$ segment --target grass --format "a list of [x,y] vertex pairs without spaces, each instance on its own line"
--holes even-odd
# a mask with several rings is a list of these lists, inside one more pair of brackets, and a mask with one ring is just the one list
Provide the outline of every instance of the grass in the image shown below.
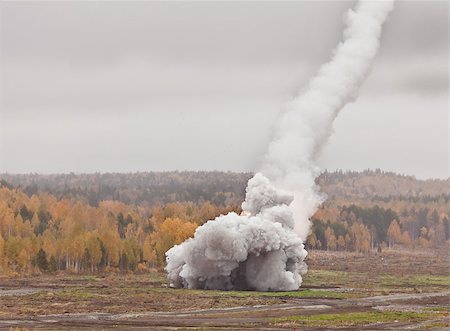
[[409,286],[413,287],[416,286],[425,287],[423,286],[429,287],[431,286],[446,287],[450,286],[450,276],[423,275],[410,275],[402,277],[396,276],[384,275],[379,277],[380,285],[388,287],[405,286]]
[[303,326],[315,326],[319,327],[338,326],[354,326],[381,323],[409,322],[415,323],[446,316],[446,314],[441,312],[410,312],[388,311],[367,311],[363,312],[353,312],[334,314],[325,314],[292,316],[272,319],[272,323],[278,325],[286,325],[291,324]]
[[303,276],[303,281],[302,286],[324,286],[325,284],[328,286],[336,286],[348,283],[352,275],[350,273],[342,271],[318,270],[309,270],[307,274]]
[[[397,292],[404,292],[404,288],[420,288],[427,291],[441,291],[443,287],[450,288],[450,276],[446,275],[436,275],[412,274],[404,276],[380,274],[369,274],[365,272],[351,272],[323,270],[310,270],[304,277],[304,281],[302,286],[307,287],[321,286],[338,287],[348,287],[358,289],[364,288],[374,291],[378,290],[386,293]],[[357,295],[353,292],[353,296]]]
[[426,325],[422,328],[426,330],[433,329],[442,329],[450,327],[450,323],[442,321],[443,322],[436,322],[429,324]]
[[447,312],[447,313],[449,312],[449,308],[447,307],[428,307],[423,309],[426,311],[430,311],[441,312]]
[[90,282],[93,281],[97,281],[100,279],[96,276],[94,275],[71,275],[66,277],[71,280],[82,281]]
[[247,291],[235,291],[221,292],[220,295],[240,297],[250,297],[254,296],[263,297],[278,297],[301,298],[330,298],[339,299],[352,297],[352,293],[346,293],[331,291],[323,290],[319,290],[301,289],[297,291],[279,292],[269,292]]
[[69,299],[82,299],[80,300],[87,299],[91,299],[99,296],[98,295],[98,294],[88,290],[80,288],[75,288],[77,289],[70,289],[64,290],[60,292],[55,292],[56,295],[61,297],[65,297]]
[[[197,295],[205,297],[256,298],[322,298],[337,299],[356,298],[374,295],[379,295],[399,292],[400,293],[404,292],[406,288],[426,288],[432,292],[432,288],[450,286],[450,277],[446,276],[418,275],[410,275],[405,277],[371,274],[370,275],[364,272],[353,272],[322,270],[310,270],[304,277],[304,281],[299,291],[277,292],[235,291],[197,290],[175,289],[164,287],[154,287],[150,288],[145,285],[141,287],[130,287],[126,284],[121,285],[122,289],[135,292],[148,291],[170,296],[188,297]],[[155,273],[149,275],[151,279],[158,279],[163,285],[165,282],[164,274],[159,274]],[[344,287],[355,288],[350,292],[341,292],[330,289],[326,289],[326,287],[346,288]],[[308,288],[308,287],[325,287],[321,289]]]
[[81,288],[68,288],[63,290],[51,291],[42,291],[32,294],[28,295],[29,298],[40,299],[44,301],[47,299],[45,298],[53,297],[57,299],[61,299],[65,300],[72,301],[76,300],[77,301],[95,298],[99,296],[98,291],[96,290]]
[[247,298],[261,297],[278,298],[319,298],[342,299],[355,297],[354,293],[347,293],[324,290],[301,289],[296,291],[271,292],[251,291],[230,291],[208,290],[189,290],[183,289],[161,288],[154,288],[150,290],[162,293],[169,295],[175,295],[184,296],[188,295],[214,297],[224,297]]

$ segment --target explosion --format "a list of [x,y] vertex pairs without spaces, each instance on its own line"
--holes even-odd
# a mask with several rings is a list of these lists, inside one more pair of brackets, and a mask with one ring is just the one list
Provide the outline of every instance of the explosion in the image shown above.
[[346,28],[344,32],[344,40],[337,47],[331,60],[320,68],[318,73],[301,93],[285,106],[275,125],[273,137],[258,173],[248,181],[242,215],[230,213],[209,221],[196,230],[194,237],[170,249],[166,254],[166,270],[172,287],[211,289],[249,289],[263,291],[286,291],[299,289],[302,282],[302,275],[308,270],[304,260],[307,254],[303,244],[310,231],[310,218],[325,199],[314,182],[319,172],[316,160],[331,133],[333,121],[344,106],[356,98],[358,90],[370,69],[370,65],[379,47],[382,26],[393,6],[393,1],[364,1],[358,3],[355,10],[350,9],[345,17]]

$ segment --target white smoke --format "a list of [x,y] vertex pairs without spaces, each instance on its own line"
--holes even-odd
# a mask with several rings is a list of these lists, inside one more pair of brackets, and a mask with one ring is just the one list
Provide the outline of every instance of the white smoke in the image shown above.
[[393,6],[393,1],[360,1],[354,10],[349,10],[345,18],[344,41],[337,46],[331,61],[321,67],[318,73],[301,93],[283,108],[283,112],[275,125],[273,137],[259,172],[248,182],[246,198],[242,205],[243,215],[232,213],[207,222],[196,230],[194,238],[172,248],[166,253],[167,259],[166,271],[172,286],[179,287],[215,289],[254,289],[263,291],[274,290],[294,290],[300,287],[302,280],[301,274],[306,272],[305,258],[307,254],[303,244],[310,231],[310,218],[324,199],[314,181],[319,171],[316,165],[317,158],[332,131],[332,123],[345,104],[356,98],[359,87],[368,73],[372,61],[378,49],[382,25]]

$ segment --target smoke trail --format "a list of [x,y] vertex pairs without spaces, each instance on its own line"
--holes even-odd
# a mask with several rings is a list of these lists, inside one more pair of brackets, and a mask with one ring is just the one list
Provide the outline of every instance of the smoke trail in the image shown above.
[[295,199],[292,207],[297,221],[295,230],[304,241],[309,233],[309,222],[305,221],[316,211],[317,207],[323,200],[314,182],[318,172],[315,161],[332,131],[332,123],[345,104],[356,98],[359,87],[369,71],[371,63],[378,49],[382,25],[393,5],[392,1],[360,1],[354,11],[350,9],[345,17],[346,28],[344,32],[344,41],[338,45],[334,52],[334,56],[330,62],[322,66],[316,76],[310,82],[301,95],[295,98],[285,107],[284,112],[276,123],[274,137],[269,146],[261,171],[278,186],[295,192]]
[[302,281],[301,274],[306,272],[305,258],[307,254],[303,244],[310,230],[310,218],[324,199],[314,181],[319,172],[315,163],[318,156],[332,131],[332,124],[338,113],[346,104],[356,98],[359,87],[369,71],[371,63],[378,49],[382,25],[393,6],[393,1],[360,1],[354,10],[349,10],[345,18],[344,41],[338,45],[330,62],[322,66],[302,93],[285,106],[282,114],[276,122],[273,137],[258,173],[248,182],[246,198],[242,205],[243,215],[232,213],[209,221],[197,229],[194,238],[174,247],[167,252],[167,270],[172,286],[194,288],[223,289],[291,290],[298,289]]

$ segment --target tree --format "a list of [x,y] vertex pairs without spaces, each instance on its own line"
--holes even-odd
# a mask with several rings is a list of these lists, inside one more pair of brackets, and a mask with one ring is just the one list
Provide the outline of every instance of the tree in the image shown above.
[[40,221],[38,216],[37,213],[34,213],[32,218],[31,220],[31,224],[34,230],[34,232],[37,236],[37,234],[42,234],[43,231],[38,231],[41,229],[38,229],[38,228]]
[[434,209],[431,215],[431,221],[434,226],[438,226],[436,225],[438,224],[440,219],[439,214],[436,209]]
[[154,243],[156,259],[157,264],[160,266],[164,265],[165,261],[165,253],[172,247],[177,244],[180,244],[188,238],[193,236],[196,229],[198,225],[190,222],[185,222],[178,218],[167,218],[160,226],[157,231],[152,234],[152,239]]
[[345,242],[345,247],[347,250],[351,250],[352,245],[352,241],[351,237],[349,233],[347,233],[344,238]]
[[428,232],[425,226],[420,229],[420,234],[418,240],[419,246],[426,248],[430,247],[430,242],[427,237]]
[[146,261],[151,265],[156,265],[157,261],[157,258],[155,253],[154,244],[152,240],[152,236],[148,235],[144,242],[143,247],[143,257],[144,261]]
[[131,239],[123,241],[123,249],[121,257],[120,265],[122,270],[135,270],[138,263],[142,261],[142,250],[136,240]]
[[3,271],[4,261],[5,242],[0,232],[0,274]]
[[356,222],[351,226],[350,231],[351,240],[353,248],[353,249],[359,252],[363,252],[364,253],[369,252],[370,248],[370,233],[368,229],[365,225]]
[[404,230],[402,234],[400,240],[401,244],[408,248],[412,246],[412,242],[410,237],[408,231]]
[[445,240],[449,240],[450,238],[450,222],[448,218],[446,217],[444,217],[443,222],[444,229],[445,235]]
[[13,229],[15,222],[14,215],[13,211],[9,208],[3,213],[2,221],[0,223],[0,229],[2,233],[4,239],[6,240],[11,236],[12,236]]
[[327,250],[336,250],[336,246],[337,242],[336,237],[333,230],[329,227],[327,227],[327,228],[325,231],[325,237],[327,246]]
[[49,272],[53,272],[57,271],[58,267],[58,264],[56,259],[55,256],[52,255],[49,262],[48,267]]
[[313,232],[308,236],[307,241],[307,245],[312,248],[320,248],[318,244],[319,242],[314,232]]
[[47,271],[49,266],[48,264],[46,252],[41,248],[40,248],[36,256],[36,266],[42,271]]
[[401,240],[401,231],[398,223],[397,220],[393,220],[390,225],[387,232],[389,241],[389,247],[392,248],[393,248],[396,242],[400,242]]
[[23,221],[23,216],[22,218],[21,214],[17,214],[17,215],[14,220],[13,231],[13,235],[16,236],[20,236],[21,234],[22,229],[24,220]]
[[14,270],[12,271],[17,271],[19,263],[19,255],[21,250],[19,238],[12,236],[8,238],[8,239],[5,243],[5,249],[4,247],[6,261],[8,264],[9,269]]
[[436,245],[436,231],[432,228],[430,228],[429,227],[427,236],[429,240],[431,246],[435,247]]
[[94,272],[97,268],[102,258],[102,253],[99,240],[96,232],[91,232],[87,234],[86,242],[85,243],[87,255],[89,261],[90,267],[91,272]]
[[344,236],[340,235],[337,240],[337,246],[338,250],[345,250],[346,246],[346,242],[345,241]]
[[100,239],[104,245],[106,257],[106,266],[119,266],[121,243],[120,237],[118,232],[112,229],[108,229],[100,235]]
[[128,258],[126,252],[122,252],[121,256],[120,257],[119,266],[120,270],[126,270],[128,267]]
[[80,272],[81,266],[81,261],[86,248],[84,236],[80,234],[72,240],[71,239],[70,252],[70,256],[72,259],[72,267],[76,273]]

